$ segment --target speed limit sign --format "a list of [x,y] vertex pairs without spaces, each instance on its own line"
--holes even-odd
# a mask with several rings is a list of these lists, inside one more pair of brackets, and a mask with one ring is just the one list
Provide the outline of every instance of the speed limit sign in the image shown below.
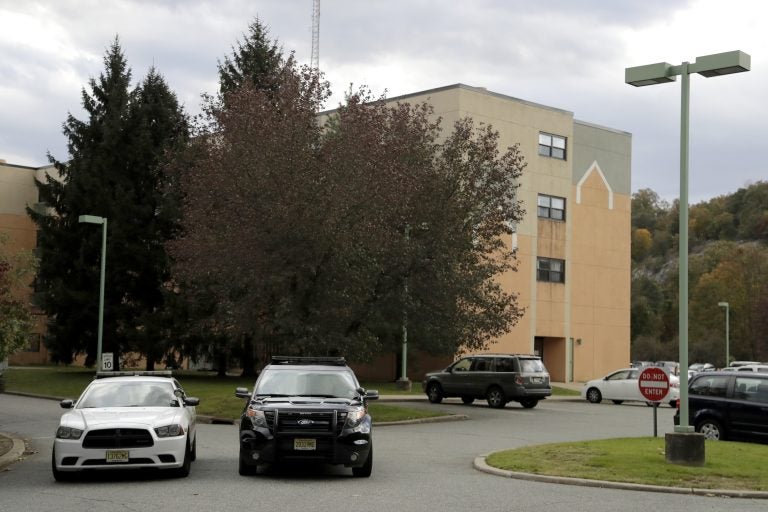
[[113,353],[102,353],[102,360],[101,371],[114,371],[114,358]]

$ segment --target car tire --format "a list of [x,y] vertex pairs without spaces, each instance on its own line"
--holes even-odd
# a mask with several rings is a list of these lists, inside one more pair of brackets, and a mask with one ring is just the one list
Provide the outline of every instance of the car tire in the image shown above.
[[371,445],[366,461],[363,466],[359,467],[352,467],[353,476],[359,478],[365,478],[370,477],[372,473],[373,455],[373,449]]
[[520,402],[522,406],[523,407],[527,409],[535,408],[539,401],[538,399],[528,398],[524,398],[526,399],[521,399]]
[[707,418],[697,423],[695,429],[699,433],[704,434],[706,440],[725,440],[726,436],[722,426],[717,420]]
[[433,382],[428,385],[427,390],[427,395],[430,403],[437,404],[441,403],[443,399],[443,396],[441,387],[437,382]]
[[503,408],[507,402],[506,397],[502,389],[498,386],[494,386],[489,388],[486,394],[486,397],[489,407],[494,408]]
[[238,460],[238,471],[239,475],[244,476],[250,476],[258,474],[258,466],[249,464],[244,461],[245,456],[241,448]]
[[192,444],[191,454],[191,461],[195,461],[197,456],[196,453],[196,435],[195,437]]
[[474,401],[475,400],[474,397],[463,396],[461,399],[463,404],[467,405],[471,405]]
[[589,402],[594,404],[598,404],[602,401],[602,397],[601,393],[598,389],[593,387],[587,390],[586,397]]
[[52,472],[54,479],[58,482],[69,482],[75,480],[76,476],[76,473],[72,472],[61,471],[57,469],[55,461],[55,452],[53,450],[51,460],[51,466]]
[[183,461],[182,466],[174,470],[174,475],[179,478],[185,478],[189,476],[191,468],[191,464],[192,460],[190,443],[188,438],[187,442]]
[[612,400],[613,403],[617,405],[619,405],[623,403],[623,400]]

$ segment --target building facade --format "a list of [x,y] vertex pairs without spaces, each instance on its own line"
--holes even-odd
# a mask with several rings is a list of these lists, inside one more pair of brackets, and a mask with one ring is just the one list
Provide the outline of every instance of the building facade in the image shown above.
[[631,210],[631,134],[576,120],[571,112],[459,84],[388,99],[389,103],[426,101],[433,105],[435,116],[442,116],[444,129],[449,131],[455,120],[469,116],[477,123],[491,124],[499,133],[500,150],[518,143],[526,164],[518,192],[526,213],[507,243],[517,248],[518,270],[501,277],[504,288],[519,293],[519,303],[526,312],[511,332],[499,339],[488,349],[491,353],[534,353],[542,356],[553,380],[562,382],[585,381],[630,363]]
[[[11,252],[35,250],[37,241],[37,227],[26,212],[26,206],[37,207],[39,202],[35,179],[45,180],[45,173],[56,173],[54,166],[35,167],[21,166],[8,163],[4,160],[0,160],[0,233],[7,236],[6,249]],[[8,357],[9,364],[45,364],[48,360],[48,353],[42,342],[42,335],[45,329],[45,317],[40,311],[35,311],[36,322],[34,331],[26,347]],[[32,288],[18,290],[19,295],[30,302]]]

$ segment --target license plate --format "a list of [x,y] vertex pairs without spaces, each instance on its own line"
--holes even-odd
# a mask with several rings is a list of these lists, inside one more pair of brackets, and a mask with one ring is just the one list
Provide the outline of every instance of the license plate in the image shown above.
[[532,378],[531,379],[532,383],[539,384],[543,383],[544,379],[541,377],[534,377]]
[[294,450],[316,450],[316,439],[300,439],[296,438],[298,439],[294,439]]
[[129,462],[129,451],[125,450],[107,450],[106,453],[106,463],[125,463]]

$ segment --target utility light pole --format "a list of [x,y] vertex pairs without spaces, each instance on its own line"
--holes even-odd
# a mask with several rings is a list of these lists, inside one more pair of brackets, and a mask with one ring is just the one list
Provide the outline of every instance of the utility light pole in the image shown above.
[[106,253],[107,225],[107,218],[98,216],[88,215],[81,215],[77,218],[79,223],[99,224],[102,225],[102,240],[101,261],[99,297],[98,327],[97,342],[97,354],[96,361],[97,371],[101,371],[102,362],[103,324],[104,301],[105,283]]

